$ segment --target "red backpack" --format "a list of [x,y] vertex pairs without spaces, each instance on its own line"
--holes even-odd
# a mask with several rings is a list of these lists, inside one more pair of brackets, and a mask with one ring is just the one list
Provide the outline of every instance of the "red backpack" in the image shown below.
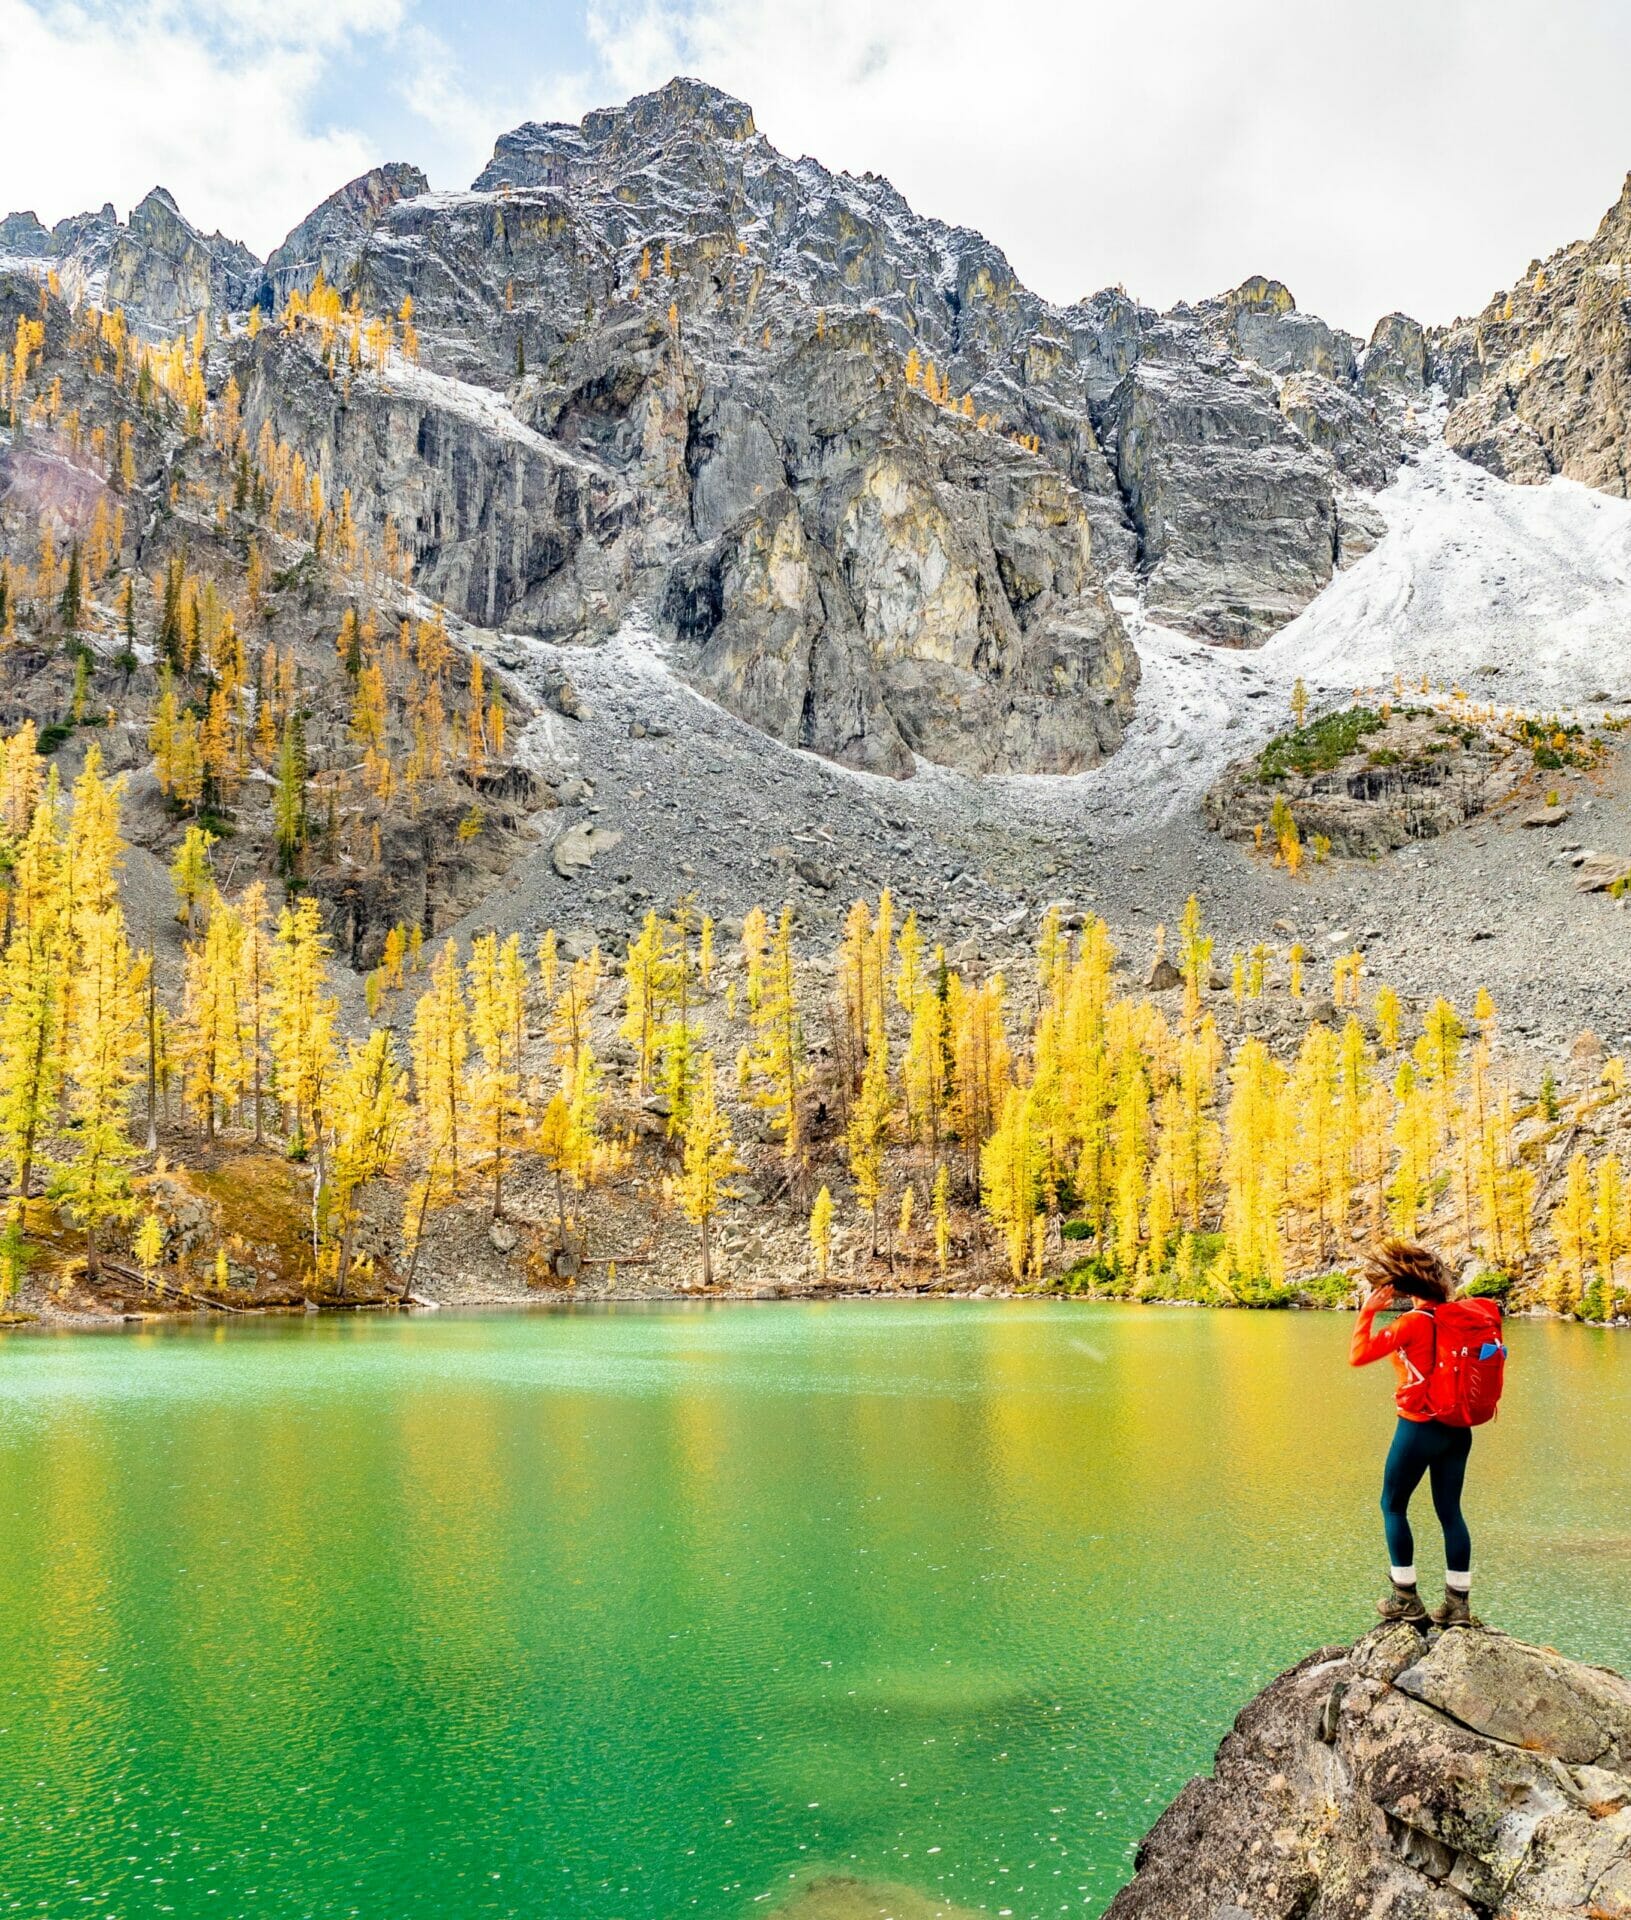
[[1447,1425],[1473,1427],[1489,1421],[1496,1413],[1503,1389],[1507,1350],[1501,1338],[1501,1306],[1494,1298],[1469,1298],[1416,1307],[1432,1322],[1434,1337],[1432,1365],[1419,1397],[1425,1416]]

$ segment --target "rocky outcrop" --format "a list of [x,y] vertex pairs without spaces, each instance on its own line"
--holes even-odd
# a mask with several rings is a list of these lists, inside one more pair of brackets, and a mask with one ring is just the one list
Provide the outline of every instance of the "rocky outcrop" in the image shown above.
[[387,210],[401,201],[426,193],[430,184],[417,166],[395,162],[374,168],[346,184],[297,225],[267,259],[260,301],[274,313],[280,311],[292,292],[308,293],[320,272],[329,284],[349,293],[354,285],[364,242]]
[[1385,713],[1353,708],[1273,741],[1259,756],[1230,768],[1203,798],[1203,818],[1226,838],[1252,843],[1265,836],[1276,799],[1284,799],[1306,845],[1322,835],[1335,854],[1366,858],[1444,833],[1499,804],[1514,792],[1533,763],[1516,745],[1484,729],[1455,722],[1427,708],[1392,708]]
[[1277,281],[1256,275],[1204,308],[1220,331],[1233,342],[1239,355],[1272,374],[1311,374],[1347,385],[1355,377],[1358,340],[1297,309],[1292,292]]
[[491,397],[420,369],[401,367],[388,375],[364,372],[337,383],[299,342],[268,328],[240,360],[244,418],[253,439],[267,422],[276,436],[302,448],[333,500],[349,489],[359,526],[377,540],[387,514],[416,557],[418,584],[457,615],[486,628],[506,623],[520,631],[578,639],[600,637],[613,626],[628,600],[635,504],[616,475],[522,425]]
[[122,308],[135,331],[152,340],[168,339],[192,325],[201,313],[219,317],[244,311],[256,298],[265,273],[261,263],[246,247],[218,233],[205,237],[183,217],[167,190],[155,187],[131,214],[128,224],[120,224],[111,205],[61,221],[48,233],[31,214],[13,214],[0,221],[0,255],[30,262],[41,274],[55,270],[67,299]]
[[1212,1776],[1189,1784],[1140,1845],[1134,1878],[1108,1909],[1107,1920],[1470,1920],[1546,1920],[1631,1914],[1631,1685],[1617,1675],[1482,1629],[1417,1634],[1409,1625],[1376,1630],[1351,1648],[1322,1649],[1276,1680],[1243,1711],[1218,1750]]
[[1509,292],[1497,294],[1476,319],[1459,323],[1434,344],[1452,396],[1458,398],[1446,425],[1446,440],[1468,458],[1509,480],[1532,485],[1558,474],[1624,497],[1631,485],[1628,426],[1631,421],[1631,362],[1625,349],[1631,322],[1631,183],[1631,177],[1590,240],[1564,247],[1543,262],[1535,261]]

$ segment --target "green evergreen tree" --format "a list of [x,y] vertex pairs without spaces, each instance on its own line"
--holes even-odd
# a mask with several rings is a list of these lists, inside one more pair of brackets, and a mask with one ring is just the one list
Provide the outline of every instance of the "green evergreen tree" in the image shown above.
[[83,615],[83,570],[80,545],[76,540],[71,547],[66,579],[59,603],[59,614],[65,633],[77,634]]
[[308,826],[306,803],[307,764],[303,722],[299,714],[290,714],[284,724],[275,770],[274,819],[280,867],[286,882],[292,885],[298,875],[301,853],[306,842]]

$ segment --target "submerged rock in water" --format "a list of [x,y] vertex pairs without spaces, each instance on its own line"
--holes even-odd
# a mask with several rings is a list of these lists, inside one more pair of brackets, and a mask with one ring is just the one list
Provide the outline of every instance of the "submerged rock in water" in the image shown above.
[[1419,1636],[1409,1626],[1376,1629],[1350,1649],[1324,1648],[1276,1680],[1243,1711],[1218,1750],[1213,1775],[1187,1785],[1139,1847],[1136,1876],[1109,1908],[1106,1920],[1334,1919],[1362,1915],[1417,1920],[1467,1920],[1497,1913],[1505,1920],[1551,1920],[1554,1915],[1631,1915],[1631,1684],[1614,1674],[1492,1632],[1468,1629]]
[[892,1882],[862,1880],[846,1875],[831,1875],[807,1883],[785,1904],[773,1909],[779,1920],[980,1920],[976,1912]]

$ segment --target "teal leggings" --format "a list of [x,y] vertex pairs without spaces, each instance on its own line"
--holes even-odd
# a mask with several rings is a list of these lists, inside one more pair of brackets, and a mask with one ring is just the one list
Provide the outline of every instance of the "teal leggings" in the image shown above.
[[1424,1474],[1429,1475],[1433,1504],[1444,1533],[1447,1572],[1471,1573],[1471,1545],[1469,1532],[1461,1511],[1461,1496],[1472,1430],[1431,1421],[1420,1422],[1399,1418],[1384,1470],[1381,1504],[1391,1564],[1399,1568],[1414,1564],[1414,1541],[1408,1518],[1408,1504]]

